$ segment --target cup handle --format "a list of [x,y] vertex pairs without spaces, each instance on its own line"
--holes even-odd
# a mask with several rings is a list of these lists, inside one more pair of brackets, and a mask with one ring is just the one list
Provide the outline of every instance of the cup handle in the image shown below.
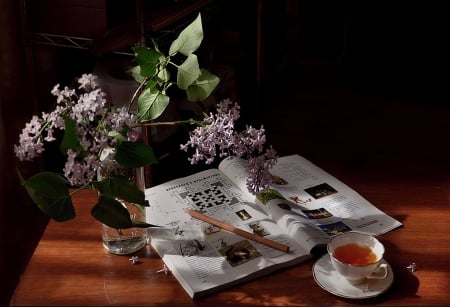
[[385,279],[388,275],[388,266],[385,262],[384,264],[380,264],[372,274],[367,277],[369,279]]

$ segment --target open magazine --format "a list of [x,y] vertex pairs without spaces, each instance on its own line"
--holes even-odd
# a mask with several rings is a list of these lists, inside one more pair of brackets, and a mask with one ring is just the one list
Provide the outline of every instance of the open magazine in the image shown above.
[[[243,160],[236,158],[228,158],[221,161],[218,168],[204,171],[147,189],[145,193],[150,205],[146,210],[146,222],[162,226],[150,229],[151,244],[169,269],[192,298],[202,296],[270,272],[274,270],[301,262],[311,257],[311,252],[314,248],[326,245],[331,237],[339,233],[353,230],[378,235],[399,227],[401,223],[376,208],[359,194],[337,179],[299,155],[292,155],[279,158],[277,163],[271,170],[274,181],[272,186],[256,196],[248,192],[246,185],[247,176]],[[192,217],[185,210],[195,210],[241,229],[289,246],[289,252],[285,253],[252,240],[247,239]]]

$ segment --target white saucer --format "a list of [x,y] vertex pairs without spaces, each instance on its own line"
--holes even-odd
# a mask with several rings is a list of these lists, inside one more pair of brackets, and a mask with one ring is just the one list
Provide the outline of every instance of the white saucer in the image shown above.
[[388,276],[384,279],[370,279],[358,285],[353,285],[348,281],[336,272],[332,265],[329,254],[325,254],[313,265],[313,276],[318,285],[328,292],[341,297],[355,299],[361,299],[375,297],[386,291],[392,284],[394,279],[394,275],[391,266],[383,258],[382,263],[387,264]]

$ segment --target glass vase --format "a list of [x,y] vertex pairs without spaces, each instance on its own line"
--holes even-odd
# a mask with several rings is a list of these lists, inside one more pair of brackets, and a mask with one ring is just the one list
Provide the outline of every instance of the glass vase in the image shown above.
[[[139,227],[123,229],[118,229],[110,227],[102,223],[102,234],[103,246],[107,252],[120,255],[131,254],[141,249],[148,243],[148,237],[147,228],[139,228]],[[145,207],[143,206],[123,201],[119,202],[129,211],[131,220],[145,221]],[[145,185],[144,174],[144,168],[140,167],[132,170],[130,175],[133,179],[139,189],[144,190]]]
[[[120,254],[120,255],[133,253],[139,250],[145,246],[147,242],[147,229],[135,227],[135,228],[120,229],[112,228],[102,223],[102,235],[103,245],[106,251],[115,254]],[[138,205],[121,202],[129,210],[131,219],[145,221],[145,208]]]

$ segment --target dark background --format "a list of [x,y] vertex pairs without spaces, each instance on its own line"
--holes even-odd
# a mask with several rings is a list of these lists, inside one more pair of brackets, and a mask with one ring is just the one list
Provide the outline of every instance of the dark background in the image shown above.
[[[244,120],[254,124],[265,124],[270,141],[281,154],[299,153],[329,170],[344,169],[370,172],[383,166],[387,174],[395,170],[426,179],[430,168],[438,169],[444,181],[449,179],[449,133],[448,48],[448,17],[444,16],[444,1],[294,1],[262,1],[262,72],[257,76],[257,17],[258,1],[236,1],[210,1],[208,8],[202,12],[206,36],[202,47],[203,63],[212,68],[221,67],[224,74],[222,95],[232,94],[241,103]],[[17,166],[26,178],[42,168],[56,168],[60,166],[60,157],[51,150],[46,159],[35,163],[17,164],[12,149],[24,124],[34,114],[54,106],[49,92],[56,83],[67,84],[72,78],[91,71],[96,62],[118,57],[109,53],[97,55],[89,51],[30,44],[19,0],[0,0],[0,113],[2,126],[0,130],[1,169],[0,194],[0,275],[3,281],[0,293],[0,306],[6,306],[24,268],[48,221],[30,201],[20,185],[16,171]],[[93,38],[133,17],[133,9],[126,6],[132,1],[81,1],[30,1],[27,8],[44,4],[56,9],[59,5],[68,6],[67,13],[62,20],[64,27],[52,25],[51,10],[34,9],[28,13],[28,27],[45,27],[59,31],[79,31]],[[186,159],[176,148],[184,136],[176,134],[156,147],[162,154],[169,153],[169,157],[154,169],[154,179],[157,183],[198,169],[178,161]],[[78,10],[95,14],[93,19],[77,19]],[[161,8],[165,2],[155,1],[150,8]],[[182,163],[172,168],[174,160]]]

